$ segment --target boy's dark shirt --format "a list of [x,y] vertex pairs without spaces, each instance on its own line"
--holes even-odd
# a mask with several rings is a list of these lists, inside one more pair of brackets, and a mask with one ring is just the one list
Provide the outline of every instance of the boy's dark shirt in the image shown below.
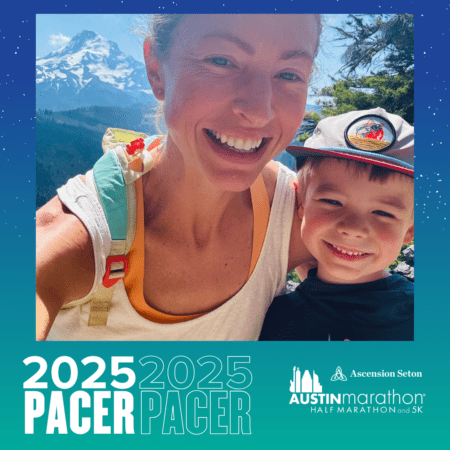
[[292,293],[276,297],[269,309],[263,325],[260,340],[342,341],[346,339],[353,341],[405,341],[414,340],[414,284],[396,273],[388,277],[368,283],[343,285],[327,284],[317,278],[317,268],[309,271],[307,279]]

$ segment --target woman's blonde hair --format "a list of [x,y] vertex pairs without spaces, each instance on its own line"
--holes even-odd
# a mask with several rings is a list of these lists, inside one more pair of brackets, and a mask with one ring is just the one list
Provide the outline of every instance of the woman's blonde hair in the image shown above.
[[[173,42],[174,31],[184,18],[196,15],[194,14],[155,14],[147,16],[147,32],[146,39],[152,46],[158,59],[163,60],[167,58],[170,52]],[[316,19],[318,27],[318,40],[314,57],[316,57],[319,49],[320,38],[322,31],[322,14],[313,14]]]

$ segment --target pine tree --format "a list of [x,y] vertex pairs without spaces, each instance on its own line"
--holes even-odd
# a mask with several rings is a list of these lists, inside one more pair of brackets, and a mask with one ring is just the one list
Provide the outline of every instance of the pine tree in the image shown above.
[[[322,107],[320,114],[307,112],[302,126],[299,130],[298,141],[303,142],[311,135],[321,118],[344,113],[355,110],[362,110],[381,107],[391,113],[401,115],[409,124],[414,124],[414,19],[412,14],[383,15],[362,15],[352,14],[342,27],[335,27],[339,34],[337,40],[345,42],[348,47],[343,56],[343,65],[338,74],[342,79],[332,79],[333,84],[323,89],[315,94],[329,98],[318,102]],[[369,76],[357,76],[356,72],[362,70],[373,69]]]
[[414,16],[410,14],[384,15],[348,15],[348,19],[343,27],[334,27],[340,34],[339,40],[344,41],[349,45],[343,57],[344,65],[340,71],[343,76],[350,76],[355,74],[356,69],[368,69],[382,65],[384,69],[380,73],[387,75],[400,75],[413,78],[414,72]]

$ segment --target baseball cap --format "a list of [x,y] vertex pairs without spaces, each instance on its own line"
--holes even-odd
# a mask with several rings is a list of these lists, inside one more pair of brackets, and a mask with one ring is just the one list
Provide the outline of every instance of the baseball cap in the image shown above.
[[381,108],[375,108],[370,110],[354,111],[336,116],[327,117],[319,122],[312,136],[306,140],[303,147],[290,146],[285,150],[294,157],[303,159],[309,156],[321,156],[345,158],[364,162],[392,169],[413,177],[414,173],[414,127],[408,124],[402,117],[387,112]]

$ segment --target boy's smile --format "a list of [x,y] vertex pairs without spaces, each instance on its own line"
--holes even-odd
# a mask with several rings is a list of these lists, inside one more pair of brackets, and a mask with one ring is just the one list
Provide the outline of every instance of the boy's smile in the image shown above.
[[330,248],[336,256],[346,260],[354,261],[354,260],[366,258],[372,254],[369,252],[363,252],[359,250],[346,248],[342,246],[337,246],[325,241],[324,241],[326,245]]
[[351,162],[337,160],[332,158],[326,158],[314,168],[305,192],[299,194],[299,214],[302,221],[301,235],[306,247],[318,261],[318,277],[323,281],[336,284],[349,283],[353,284],[374,281],[386,276],[384,271],[397,257],[403,244],[409,243],[413,238],[414,229],[413,220],[413,179],[401,174],[393,174],[384,181],[369,181],[370,170],[357,173]]

